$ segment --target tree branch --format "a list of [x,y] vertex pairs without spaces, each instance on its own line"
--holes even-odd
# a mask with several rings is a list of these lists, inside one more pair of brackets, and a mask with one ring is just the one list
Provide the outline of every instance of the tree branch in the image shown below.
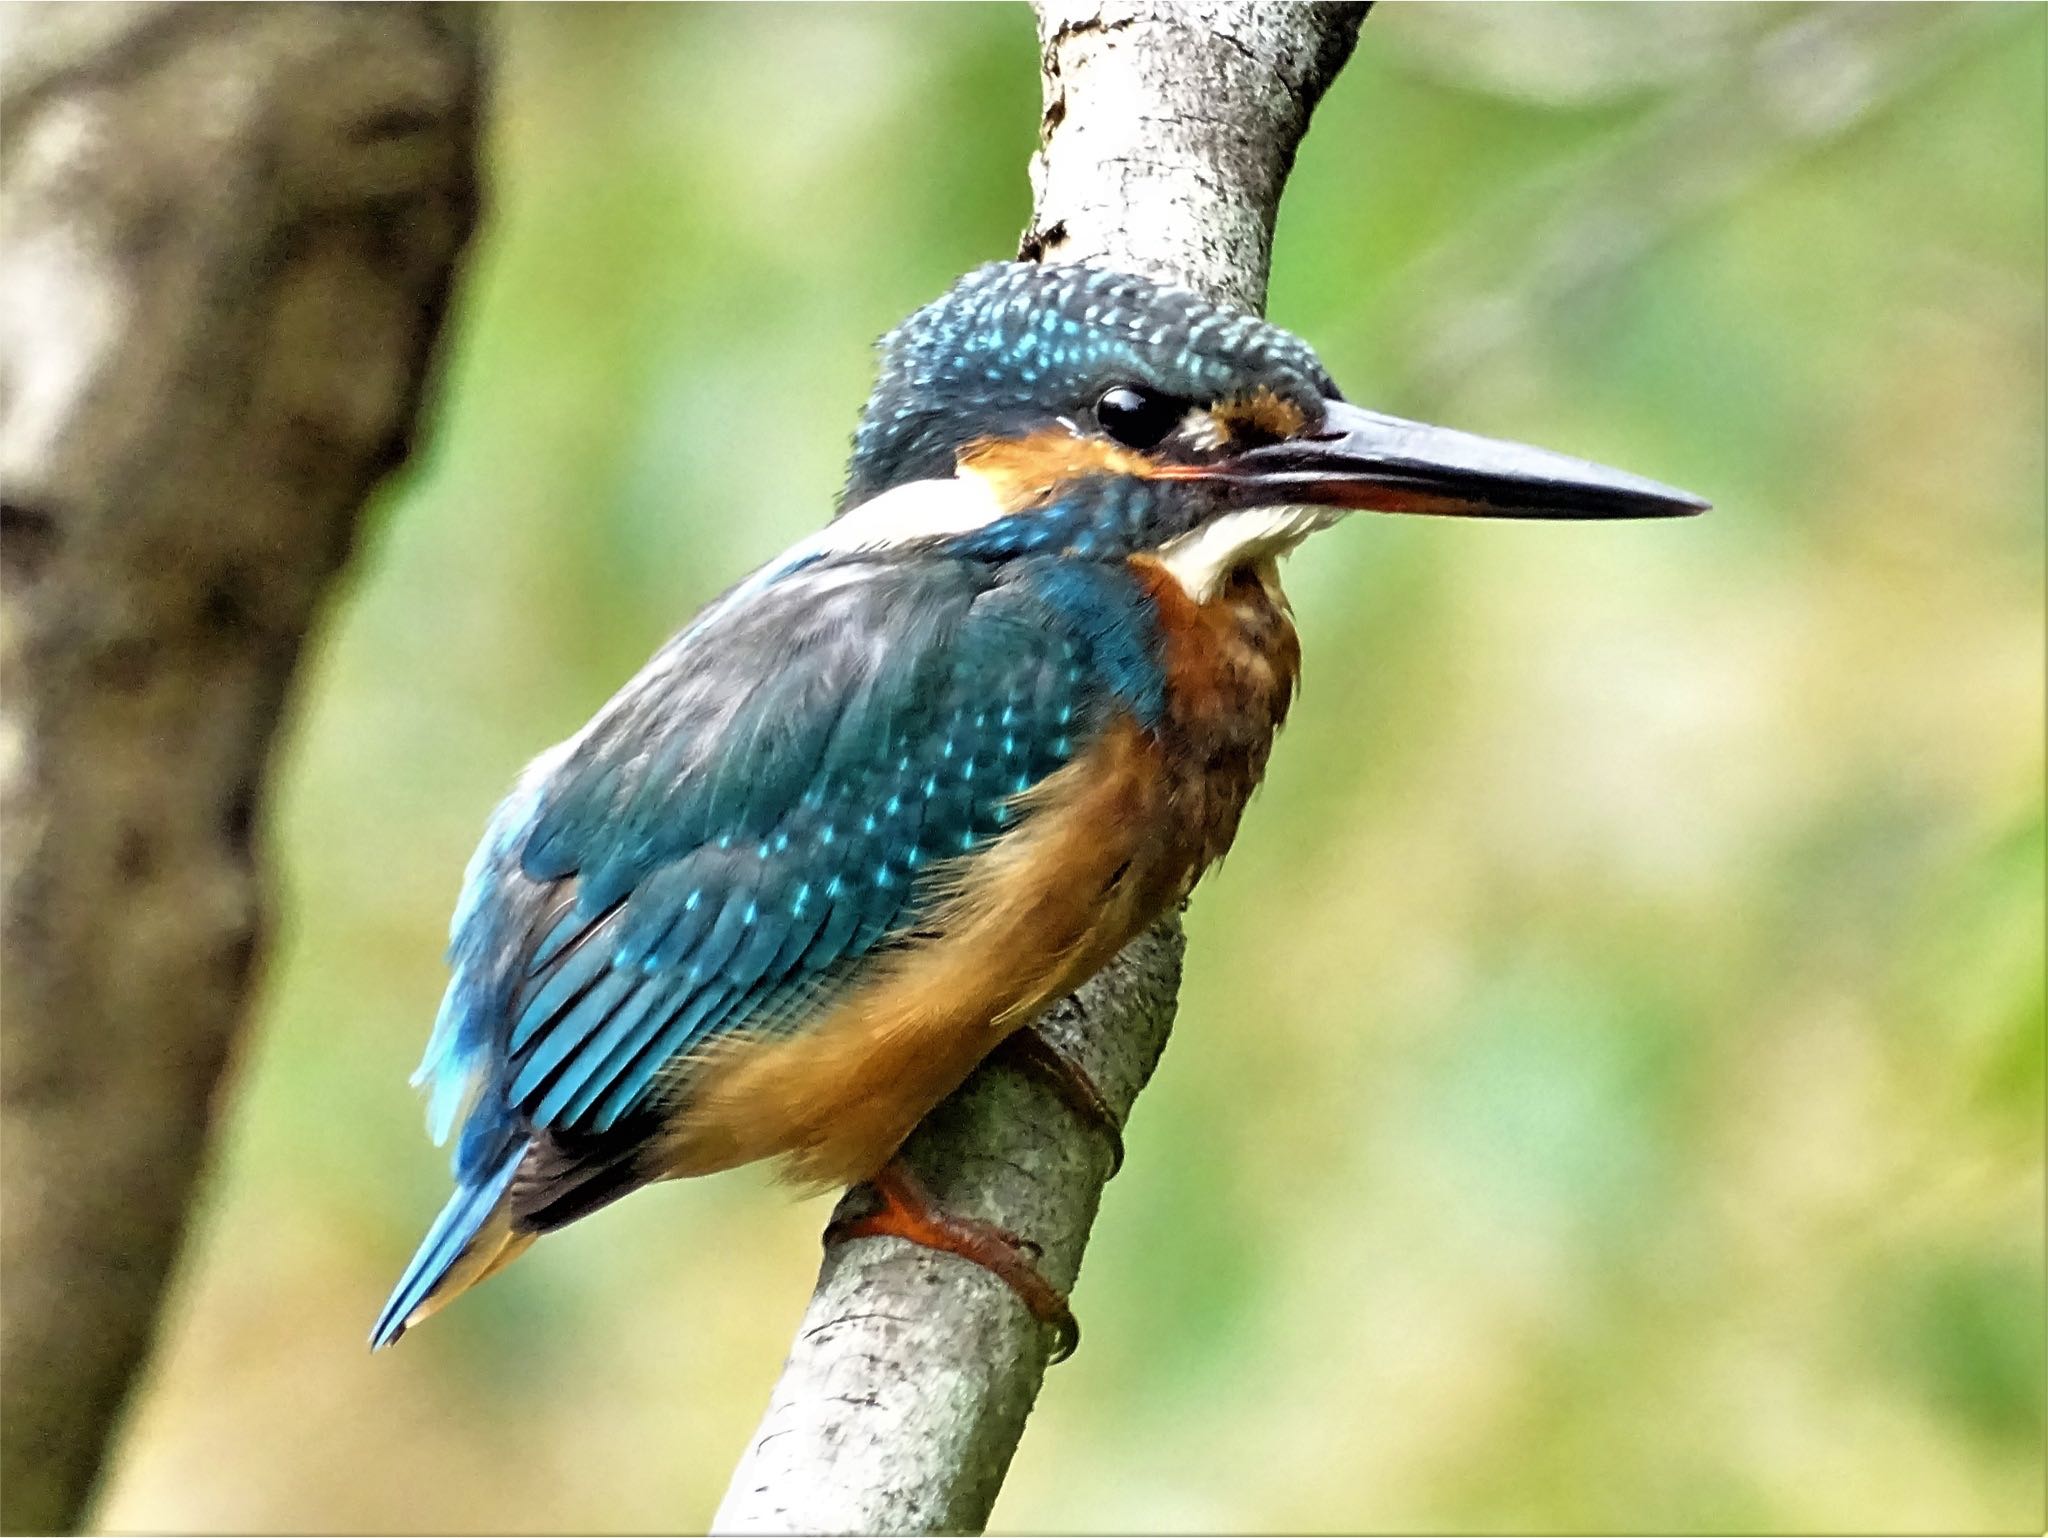
[[303,643],[352,544],[365,497],[408,451],[459,252],[472,225],[479,44],[469,15],[432,8],[164,5],[10,8],[0,78],[7,137],[0,183],[0,474],[6,489],[0,528],[0,835],[0,958],[6,978],[0,1133],[5,1311],[0,1320],[0,1523],[8,1532],[77,1530],[122,1404],[149,1348],[262,950],[267,892],[260,832],[273,746]]
[[[1031,166],[1036,209],[1019,253],[1028,259],[1110,265],[1180,282],[1245,308],[1262,310],[1277,201],[1315,104],[1350,54],[1365,5],[1277,6],[1242,0],[1093,4],[1044,0],[1038,7],[1045,106],[1040,149]],[[727,1533],[979,1531],[986,1522],[1048,1365],[1048,1336],[1002,1282],[971,1264],[882,1237],[831,1246],[781,1380],[713,1523]],[[997,1060],[985,1065],[912,1136],[905,1156],[948,1209],[995,1222],[1041,1247],[1041,1268],[1054,1285],[1071,1289],[1110,1168],[1108,1142],[1039,1081]],[[1121,1120],[1157,1064],[1174,1012],[1183,941],[1176,917],[1137,940],[1105,971],[1038,1024],[1087,1070]]]

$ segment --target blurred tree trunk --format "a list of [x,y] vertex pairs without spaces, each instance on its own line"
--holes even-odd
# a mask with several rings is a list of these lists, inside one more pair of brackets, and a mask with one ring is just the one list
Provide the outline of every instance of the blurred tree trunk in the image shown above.
[[[1263,310],[1277,202],[1315,105],[1350,55],[1365,4],[1273,5],[1251,0],[1043,0],[1037,5],[1045,106],[1040,150],[1031,166],[1036,211],[1019,253],[1028,259],[1109,265],[1185,284],[1244,309]],[[713,1523],[718,1532],[979,1532],[985,1525],[1048,1365],[1048,1333],[989,1272],[896,1240],[866,1238],[830,1249],[780,1382]],[[1040,1082],[997,1059],[981,1069],[913,1135],[905,1154],[947,1208],[989,1220],[1037,1244],[1047,1279],[1071,1289],[1111,1165],[1107,1141]],[[1121,1119],[1155,1067],[1174,1016],[1182,943],[1178,917],[1163,922],[1038,1024],[1090,1073]]]
[[473,13],[421,7],[134,5],[9,7],[0,57],[0,219],[0,603],[0,960],[5,972],[1,1106],[0,1525],[10,1532],[77,1529],[120,1411],[149,1348],[264,945],[268,886],[261,836],[272,753],[303,644],[352,546],[366,497],[409,450],[460,251],[473,224],[480,43]]

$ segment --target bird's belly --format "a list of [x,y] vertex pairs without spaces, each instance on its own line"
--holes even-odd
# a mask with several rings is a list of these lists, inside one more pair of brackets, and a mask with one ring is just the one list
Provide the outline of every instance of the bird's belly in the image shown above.
[[1157,738],[1125,719],[1109,729],[1094,748],[1031,791],[1032,813],[1013,834],[936,878],[953,882],[913,941],[879,961],[873,976],[792,1034],[724,1042],[697,1066],[651,1162],[665,1175],[693,1175],[780,1156],[791,1179],[806,1185],[848,1184],[874,1174],[921,1119],[1009,1033],[1097,970],[1180,894],[1186,880],[1167,828],[1167,775]]

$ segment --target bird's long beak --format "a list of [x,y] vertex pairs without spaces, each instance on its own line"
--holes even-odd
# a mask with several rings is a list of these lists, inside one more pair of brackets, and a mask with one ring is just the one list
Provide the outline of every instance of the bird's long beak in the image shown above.
[[1374,413],[1342,401],[1329,401],[1323,426],[1315,432],[1250,450],[1206,469],[1206,475],[1241,487],[1247,504],[1309,504],[1336,508],[1458,516],[1533,519],[1611,519],[1686,516],[1705,511],[1711,504],[1691,494],[1635,475],[1549,451]]

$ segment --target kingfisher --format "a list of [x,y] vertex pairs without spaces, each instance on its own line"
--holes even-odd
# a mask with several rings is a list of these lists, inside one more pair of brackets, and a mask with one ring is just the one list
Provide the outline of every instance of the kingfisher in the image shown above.
[[[986,1265],[1068,1343],[1072,1318],[1016,1236],[940,1209],[895,1154],[913,1127],[1000,1045],[1031,1042],[1030,1022],[1177,903],[1230,846],[1297,689],[1301,654],[1277,562],[1354,510],[1506,518],[1602,519],[1693,515],[1708,504],[1680,490],[1570,457],[1379,414],[1346,402],[1310,346],[1256,316],[1126,272],[1008,261],[979,267],[886,336],[835,518],[712,601],[576,734],[532,761],[493,816],[468,870],[451,926],[451,979],[418,1072],[436,1144],[456,1133],[453,1192],[374,1325],[380,1348],[549,1233],[649,1183],[769,1160],[805,1188],[869,1184],[875,1208],[843,1231],[891,1234]],[[1081,1107],[1101,1108],[1083,1074],[1038,1049]]]

